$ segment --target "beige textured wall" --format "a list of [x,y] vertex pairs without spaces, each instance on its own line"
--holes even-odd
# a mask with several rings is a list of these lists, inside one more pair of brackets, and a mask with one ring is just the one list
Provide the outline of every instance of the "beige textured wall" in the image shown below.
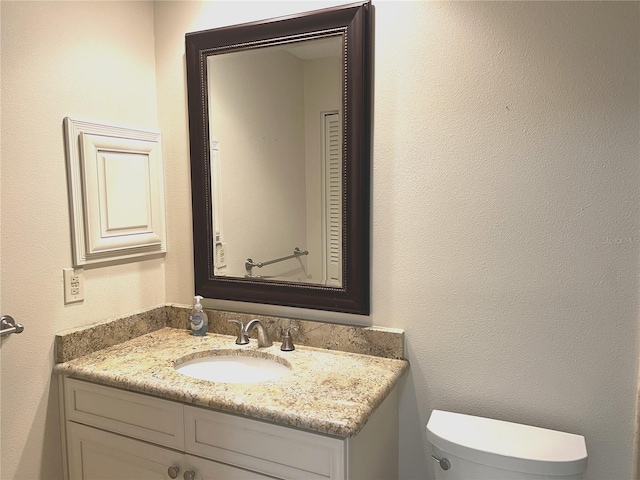
[[[411,371],[402,385],[400,447],[401,479],[432,477],[424,426],[432,408],[456,410],[585,434],[590,457],[586,479],[631,479],[638,350],[638,243],[640,144],[640,4],[608,2],[377,2],[376,10],[375,134],[373,167],[373,212],[372,315],[366,318],[302,310],[295,312],[307,317],[405,328]],[[60,470],[55,391],[49,386],[54,332],[163,302],[190,303],[193,296],[188,138],[184,84],[184,32],[277,15],[297,7],[290,2],[250,10],[229,2],[155,2],[152,18],[148,3],[36,2],[2,3],[2,313],[13,313],[30,330],[2,342],[2,478],[59,478]],[[163,135],[167,204],[168,248],[166,259],[88,270],[84,304],[63,307],[61,269],[71,263],[61,120],[66,115],[143,127],[157,126]],[[292,315],[291,309],[210,302],[214,306]],[[17,409],[9,416],[4,413],[7,405]]]
[[638,231],[640,195],[640,4],[599,2],[426,2],[377,5],[375,140],[374,152],[373,323],[405,328],[412,369],[402,396],[401,457],[403,478],[418,478],[422,470],[432,469],[424,454],[424,425],[432,408],[451,409],[585,434],[590,457],[587,480],[631,478],[638,342]]
[[53,479],[62,476],[56,383],[52,377],[54,336],[56,332],[163,303],[165,299],[163,259],[157,259],[85,270],[85,302],[67,306],[63,304],[62,268],[71,266],[70,226],[62,124],[64,116],[86,120],[147,129],[157,129],[152,3],[146,2],[2,2],[1,155],[2,253],[2,313],[12,315],[26,327],[24,333],[2,339],[1,455],[2,479]]
[[[304,149],[304,93],[302,60],[282,50],[263,49],[227,55],[215,55],[208,63],[210,126],[211,135],[220,141],[222,189],[223,223],[227,262],[226,275],[240,277],[245,276],[245,259],[250,258],[259,263],[291,254],[296,246],[306,247],[306,211]],[[298,262],[284,262],[253,270],[255,275],[276,276],[293,280],[306,277]]]
[[[433,476],[424,427],[432,408],[449,409],[585,434],[590,454],[587,480],[631,478],[638,349],[638,264],[640,85],[640,3],[596,2],[377,2],[376,6],[375,133],[373,162],[372,315],[366,318],[319,312],[211,301],[207,304],[232,309],[405,328],[411,371],[403,385],[401,404],[401,479],[415,479]],[[217,2],[218,14],[208,19],[191,3],[191,18],[182,3],[158,2],[155,8],[157,64],[181,65],[181,45],[165,48],[159,43],[178,44],[184,31],[249,20],[251,13]],[[170,220],[170,235],[180,235],[185,252],[183,265],[167,265],[167,301],[188,302],[192,293],[188,253],[190,234],[186,213]],[[182,96],[158,96],[163,132],[172,127],[177,145],[186,145]],[[181,88],[176,74],[167,81],[159,70],[157,90]],[[174,177],[182,186],[189,167],[181,165],[185,174]],[[175,199],[188,211],[187,199]]]

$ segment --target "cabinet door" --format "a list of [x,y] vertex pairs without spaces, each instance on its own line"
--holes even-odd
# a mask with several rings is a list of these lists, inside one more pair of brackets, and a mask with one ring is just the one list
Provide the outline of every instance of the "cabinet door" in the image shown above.
[[[168,473],[171,466],[180,469],[183,464],[184,454],[165,448],[156,446],[71,422],[67,422],[69,472],[70,480],[167,480],[171,478]],[[183,477],[181,470],[179,478]]]
[[265,476],[257,473],[216,462],[189,455],[186,455],[186,460],[187,470],[193,471],[195,480],[218,480],[222,479],[227,480],[272,480],[276,477]]
[[191,406],[185,406],[185,449],[187,453],[214,460],[226,464],[239,466],[253,472],[260,472],[271,477],[292,480],[345,480],[345,440],[285,427]]

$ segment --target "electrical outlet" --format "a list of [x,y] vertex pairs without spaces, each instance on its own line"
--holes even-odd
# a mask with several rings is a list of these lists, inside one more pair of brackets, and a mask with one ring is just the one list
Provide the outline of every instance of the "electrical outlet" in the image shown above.
[[223,268],[227,266],[226,255],[226,243],[220,242],[216,242],[216,268]]
[[64,303],[66,304],[84,301],[84,269],[63,268],[64,286]]

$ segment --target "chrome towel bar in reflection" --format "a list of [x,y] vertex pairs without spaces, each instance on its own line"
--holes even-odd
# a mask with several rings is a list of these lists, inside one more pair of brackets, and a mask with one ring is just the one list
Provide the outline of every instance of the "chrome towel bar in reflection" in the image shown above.
[[308,250],[302,251],[299,247],[295,247],[292,255],[287,256],[268,261],[262,262],[255,262],[249,257],[245,262],[246,273],[245,277],[253,277],[252,270],[253,267],[261,268],[268,265],[304,255],[308,255]]
[[4,315],[0,317],[0,336],[8,335],[14,333],[18,334],[23,332],[24,327],[21,323],[16,323],[12,317],[7,315],[5,317]]

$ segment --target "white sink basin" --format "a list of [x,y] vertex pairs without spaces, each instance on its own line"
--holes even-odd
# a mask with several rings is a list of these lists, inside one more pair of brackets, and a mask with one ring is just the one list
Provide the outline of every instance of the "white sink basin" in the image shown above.
[[269,358],[258,357],[243,355],[223,355],[218,354],[197,358],[180,364],[175,367],[179,373],[194,378],[213,382],[230,383],[250,383],[263,382],[277,379],[289,373],[289,367]]

